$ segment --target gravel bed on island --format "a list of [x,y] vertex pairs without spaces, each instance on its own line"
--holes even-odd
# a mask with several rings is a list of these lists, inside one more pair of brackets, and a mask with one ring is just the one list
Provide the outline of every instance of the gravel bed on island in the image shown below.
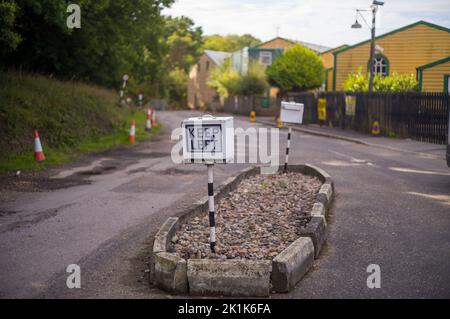
[[318,178],[294,172],[269,175],[258,174],[242,181],[235,190],[222,199],[216,207],[216,231],[217,243],[215,256],[211,256],[209,245],[209,225],[208,214],[194,218],[182,225],[180,229],[172,239],[171,248],[172,253],[185,259],[194,258],[247,259],[259,260],[272,259],[292,243],[299,238],[300,227],[304,226],[311,220],[309,215],[318,192],[322,184]]

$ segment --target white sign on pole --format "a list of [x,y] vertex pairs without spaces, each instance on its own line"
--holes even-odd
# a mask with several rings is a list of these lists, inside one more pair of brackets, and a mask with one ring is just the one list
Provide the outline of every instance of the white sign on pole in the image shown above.
[[281,109],[280,118],[281,122],[286,123],[302,124],[303,120],[304,106],[304,104],[292,102],[282,102],[281,105]]
[[138,97],[141,102],[143,99],[143,94],[139,94]]
[[123,74],[123,81],[126,81],[124,82],[128,81],[129,77],[126,73],[124,76]]
[[234,130],[232,117],[224,117],[202,116],[204,117],[188,118],[182,122],[183,146],[183,161],[186,163],[226,163],[231,162],[234,158]]

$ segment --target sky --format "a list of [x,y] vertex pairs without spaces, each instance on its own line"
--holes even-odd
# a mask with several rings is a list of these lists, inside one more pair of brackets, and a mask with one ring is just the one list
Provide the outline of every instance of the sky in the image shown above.
[[[360,29],[351,29],[350,26],[355,22],[356,14],[356,9],[369,9],[372,0],[267,0],[176,0],[172,7],[164,10],[164,14],[176,16],[187,16],[194,20],[195,24],[202,27],[204,34],[242,34],[249,33],[264,41],[270,40],[278,35],[282,37],[334,47],[344,44],[354,44],[370,38],[370,30],[359,17],[358,21],[364,26]],[[419,20],[423,20],[450,28],[450,0],[385,0],[385,4],[379,10],[377,14],[377,26],[376,33],[379,35],[415,22]],[[371,12],[364,12],[367,23],[371,24]]]

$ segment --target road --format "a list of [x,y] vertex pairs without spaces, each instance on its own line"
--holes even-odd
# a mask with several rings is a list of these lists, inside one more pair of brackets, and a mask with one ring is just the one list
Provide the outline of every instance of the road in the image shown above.
[[[0,297],[67,298],[171,298],[166,293],[148,285],[146,272],[152,237],[167,217],[181,214],[183,209],[205,195],[205,168],[200,165],[173,164],[170,153],[175,141],[170,141],[170,131],[192,112],[159,112],[159,119],[164,125],[163,132],[157,139],[132,148],[120,149],[89,156],[77,162],[52,171],[51,183],[60,183],[62,188],[57,187],[39,192],[2,192],[0,207]],[[450,297],[450,171],[443,160],[407,153],[367,146],[345,141],[293,132],[290,163],[310,163],[321,167],[331,174],[335,183],[337,195],[329,217],[329,237],[325,248],[313,268],[292,293],[275,295],[271,298],[418,298]],[[66,285],[66,267],[70,264],[80,264],[82,275],[82,289],[68,289]],[[371,264],[381,265],[381,289],[368,289],[366,267]],[[215,182],[219,183],[248,164],[215,165]],[[263,124],[249,124],[246,118],[235,117],[235,127],[263,127]],[[286,131],[282,130],[280,137],[281,146],[286,138]]]

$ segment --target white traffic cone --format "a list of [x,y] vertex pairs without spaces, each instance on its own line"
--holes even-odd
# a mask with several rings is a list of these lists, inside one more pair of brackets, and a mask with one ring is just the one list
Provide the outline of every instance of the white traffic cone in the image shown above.
[[146,129],[147,131],[151,131],[152,127],[152,120],[151,122],[152,113],[150,109],[148,109],[147,116],[146,125]]
[[39,135],[37,130],[35,130],[34,133],[34,154],[35,160],[40,162],[45,160],[45,157],[40,140]]
[[132,120],[132,122],[129,135],[129,142],[132,144],[136,143],[135,142],[135,137],[136,131],[135,124],[135,120]]

